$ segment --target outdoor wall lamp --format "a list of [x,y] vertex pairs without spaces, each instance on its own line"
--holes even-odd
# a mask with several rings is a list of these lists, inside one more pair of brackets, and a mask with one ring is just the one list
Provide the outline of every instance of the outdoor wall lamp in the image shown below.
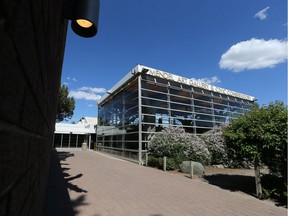
[[88,38],[96,35],[98,30],[98,21],[99,17],[100,1],[98,0],[64,0],[64,12],[65,18],[71,20],[71,25],[72,29],[77,35]]

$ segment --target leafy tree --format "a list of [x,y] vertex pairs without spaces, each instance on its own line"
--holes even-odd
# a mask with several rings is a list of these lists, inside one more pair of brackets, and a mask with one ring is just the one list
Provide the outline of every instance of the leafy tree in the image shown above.
[[75,107],[75,101],[73,97],[69,97],[68,94],[69,94],[68,87],[64,85],[61,85],[59,92],[58,99],[58,105],[57,109],[56,122],[59,122],[70,119],[72,118]]
[[[261,162],[268,166],[272,174],[276,175],[283,179],[283,185],[287,178],[287,106],[282,102],[276,101],[275,103],[271,103],[267,106],[263,106],[260,108],[256,106],[251,111],[240,117],[225,128],[224,133],[229,157],[235,160],[241,161],[245,160],[250,161],[254,161],[254,167],[257,168]],[[262,193],[257,195],[261,198]]]

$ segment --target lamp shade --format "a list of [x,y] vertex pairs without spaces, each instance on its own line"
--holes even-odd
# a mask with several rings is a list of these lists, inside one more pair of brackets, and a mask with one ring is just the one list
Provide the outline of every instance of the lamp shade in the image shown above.
[[75,1],[73,7],[72,18],[73,16],[71,26],[74,32],[80,36],[85,37],[92,37],[96,35],[98,30],[98,21],[99,17],[100,1],[98,0],[73,0]]

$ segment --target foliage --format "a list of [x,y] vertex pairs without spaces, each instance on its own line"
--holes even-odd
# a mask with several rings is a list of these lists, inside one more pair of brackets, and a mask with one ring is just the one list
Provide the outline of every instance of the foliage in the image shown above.
[[64,85],[61,85],[59,92],[58,99],[57,113],[56,118],[56,122],[60,122],[66,120],[71,119],[74,113],[75,105],[75,101],[73,97],[69,97],[68,94],[69,94],[68,87]]
[[205,145],[204,141],[197,137],[191,134],[185,132],[184,128],[176,127],[169,126],[163,130],[155,135],[149,144],[149,151],[150,155],[158,158],[162,158],[165,156],[174,160],[174,161],[178,166],[182,161],[187,160],[199,161],[204,164],[209,163],[210,155],[208,150]]
[[217,126],[210,130],[202,134],[201,137],[204,141],[211,155],[211,164],[218,164],[229,165],[229,161],[228,157],[226,143],[223,134],[223,130],[225,126],[226,125],[220,125],[222,126]]
[[[164,158],[158,157],[160,158],[156,157],[155,157],[151,155],[149,155],[148,160],[148,166],[152,167],[156,167],[160,169],[163,169],[164,163]],[[178,159],[172,158],[166,158],[166,170],[175,170],[179,168],[179,164],[177,160]]]
[[[166,170],[174,170],[179,169],[179,162],[178,158],[166,158]],[[164,160],[163,158],[159,158],[159,164],[158,168],[163,169],[164,164]]]
[[265,174],[261,179],[262,184],[263,188],[263,198],[267,199],[269,198],[275,201],[278,205],[282,205],[282,206],[286,205],[287,208],[287,185],[286,181],[283,185],[283,179],[277,176],[269,174]]
[[238,161],[243,161],[244,158],[251,162],[256,158],[260,159],[261,162],[268,166],[273,175],[277,176],[283,180],[283,184],[286,182],[287,176],[287,107],[283,102],[276,101],[275,103],[271,103],[267,106],[257,107],[256,105],[251,111],[240,117],[225,128],[224,133],[225,138],[228,151],[228,156]]
[[251,161],[257,156],[263,163],[267,165],[272,172],[277,175],[281,175],[282,177],[286,177],[287,159],[287,107],[282,103],[277,101],[274,103],[270,103],[268,107],[264,105],[262,108],[254,107],[251,112],[247,113],[231,123],[228,127],[225,128],[224,133],[229,156],[236,160],[242,160],[246,158]]
[[153,167],[157,167],[158,169],[159,165],[159,158],[157,158],[153,156],[149,155],[148,158],[148,166]]

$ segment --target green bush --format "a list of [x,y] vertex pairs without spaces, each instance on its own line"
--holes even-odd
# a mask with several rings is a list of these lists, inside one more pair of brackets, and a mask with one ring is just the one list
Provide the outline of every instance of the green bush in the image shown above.
[[148,155],[148,166],[153,167],[157,167],[158,169],[159,165],[159,158],[157,158],[155,157],[150,155],[149,157]]
[[[152,167],[156,167],[160,169],[163,169],[164,163],[164,158],[162,157],[158,158],[151,155],[149,156],[148,157],[148,166]],[[172,170],[179,169],[179,164],[181,163],[178,158],[174,157],[176,158],[166,158],[166,170]]]
[[[175,170],[179,169],[179,166],[181,162],[179,164],[179,159],[175,158],[166,158],[166,170]],[[159,169],[163,169],[164,163],[164,158],[159,158]]]
[[266,199],[271,199],[277,202],[278,205],[282,205],[282,206],[286,205],[287,207],[287,185],[286,180],[281,177],[270,174],[266,174],[261,178],[263,190],[263,198]]

